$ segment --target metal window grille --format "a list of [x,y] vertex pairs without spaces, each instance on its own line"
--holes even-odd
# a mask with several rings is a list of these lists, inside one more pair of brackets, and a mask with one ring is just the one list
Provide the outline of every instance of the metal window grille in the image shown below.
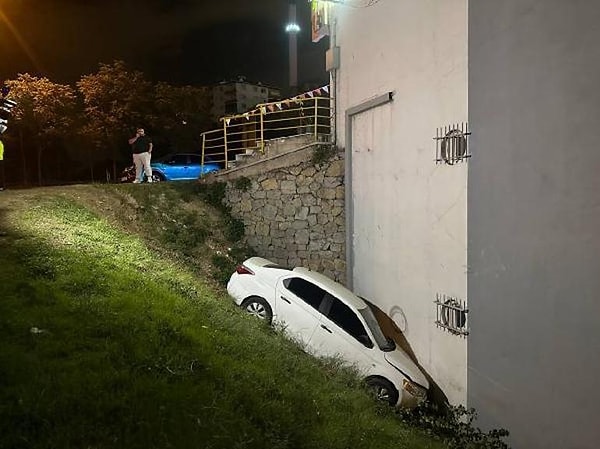
[[434,302],[436,305],[436,319],[435,323],[438,327],[455,335],[459,335],[465,337],[469,334],[467,316],[468,318],[468,310],[466,302],[455,297],[445,295],[437,294]]
[[468,127],[468,123],[460,123],[436,128],[436,137],[433,138],[436,142],[436,163],[443,163],[451,165],[464,161],[471,156],[469,149],[469,143],[468,139],[471,133]]

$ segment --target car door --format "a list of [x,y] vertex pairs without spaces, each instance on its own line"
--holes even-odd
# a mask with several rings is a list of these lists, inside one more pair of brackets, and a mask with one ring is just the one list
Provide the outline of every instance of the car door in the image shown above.
[[364,371],[369,371],[374,365],[374,353],[377,349],[368,332],[365,325],[359,317],[358,313],[339,299],[327,292],[321,305],[322,317],[309,343],[317,355],[332,357],[339,356],[348,362],[355,365]]
[[201,164],[201,156],[197,155],[190,155],[190,163],[188,167],[187,175],[191,179],[195,179],[200,178],[202,165]]
[[283,325],[286,333],[292,338],[303,344],[310,352],[310,344],[311,338],[316,328],[320,322],[321,315],[319,311],[325,292],[325,291],[313,283],[299,276],[289,276],[279,280],[276,287],[276,321]]
[[185,180],[189,179],[193,179],[192,174],[193,170],[191,168],[191,162],[190,155],[180,155],[181,159],[181,166],[180,171],[181,175],[180,175],[179,179]]
[[185,179],[188,162],[188,158],[187,155],[182,155],[178,154],[174,155],[165,161],[165,173],[168,179],[175,180],[181,179]]

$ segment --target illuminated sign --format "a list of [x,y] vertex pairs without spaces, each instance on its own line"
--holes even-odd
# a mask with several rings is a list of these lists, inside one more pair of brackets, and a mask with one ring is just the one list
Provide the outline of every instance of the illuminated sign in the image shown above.
[[330,35],[329,24],[330,3],[318,0],[312,0],[312,42],[318,42],[324,37]]

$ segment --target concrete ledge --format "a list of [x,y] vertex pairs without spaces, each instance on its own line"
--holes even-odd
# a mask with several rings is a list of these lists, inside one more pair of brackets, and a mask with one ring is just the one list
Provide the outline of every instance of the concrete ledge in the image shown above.
[[198,181],[202,183],[225,182],[242,177],[248,177],[255,176],[277,169],[298,165],[312,158],[312,151],[314,147],[324,144],[324,142],[312,142],[308,144],[300,147],[254,161],[238,167],[209,174]]

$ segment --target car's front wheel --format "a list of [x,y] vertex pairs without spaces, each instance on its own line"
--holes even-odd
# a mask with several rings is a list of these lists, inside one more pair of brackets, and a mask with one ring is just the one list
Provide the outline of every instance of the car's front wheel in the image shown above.
[[370,377],[365,380],[368,389],[372,391],[377,400],[387,403],[392,406],[396,404],[398,400],[399,396],[399,392],[390,381],[384,378],[380,377]]
[[267,301],[263,298],[255,296],[248,298],[244,300],[241,306],[247,313],[263,320],[270,324],[272,320],[273,313],[271,308]]
[[152,177],[153,182],[160,182],[165,181],[165,179],[163,175],[159,173],[154,173],[153,172]]

